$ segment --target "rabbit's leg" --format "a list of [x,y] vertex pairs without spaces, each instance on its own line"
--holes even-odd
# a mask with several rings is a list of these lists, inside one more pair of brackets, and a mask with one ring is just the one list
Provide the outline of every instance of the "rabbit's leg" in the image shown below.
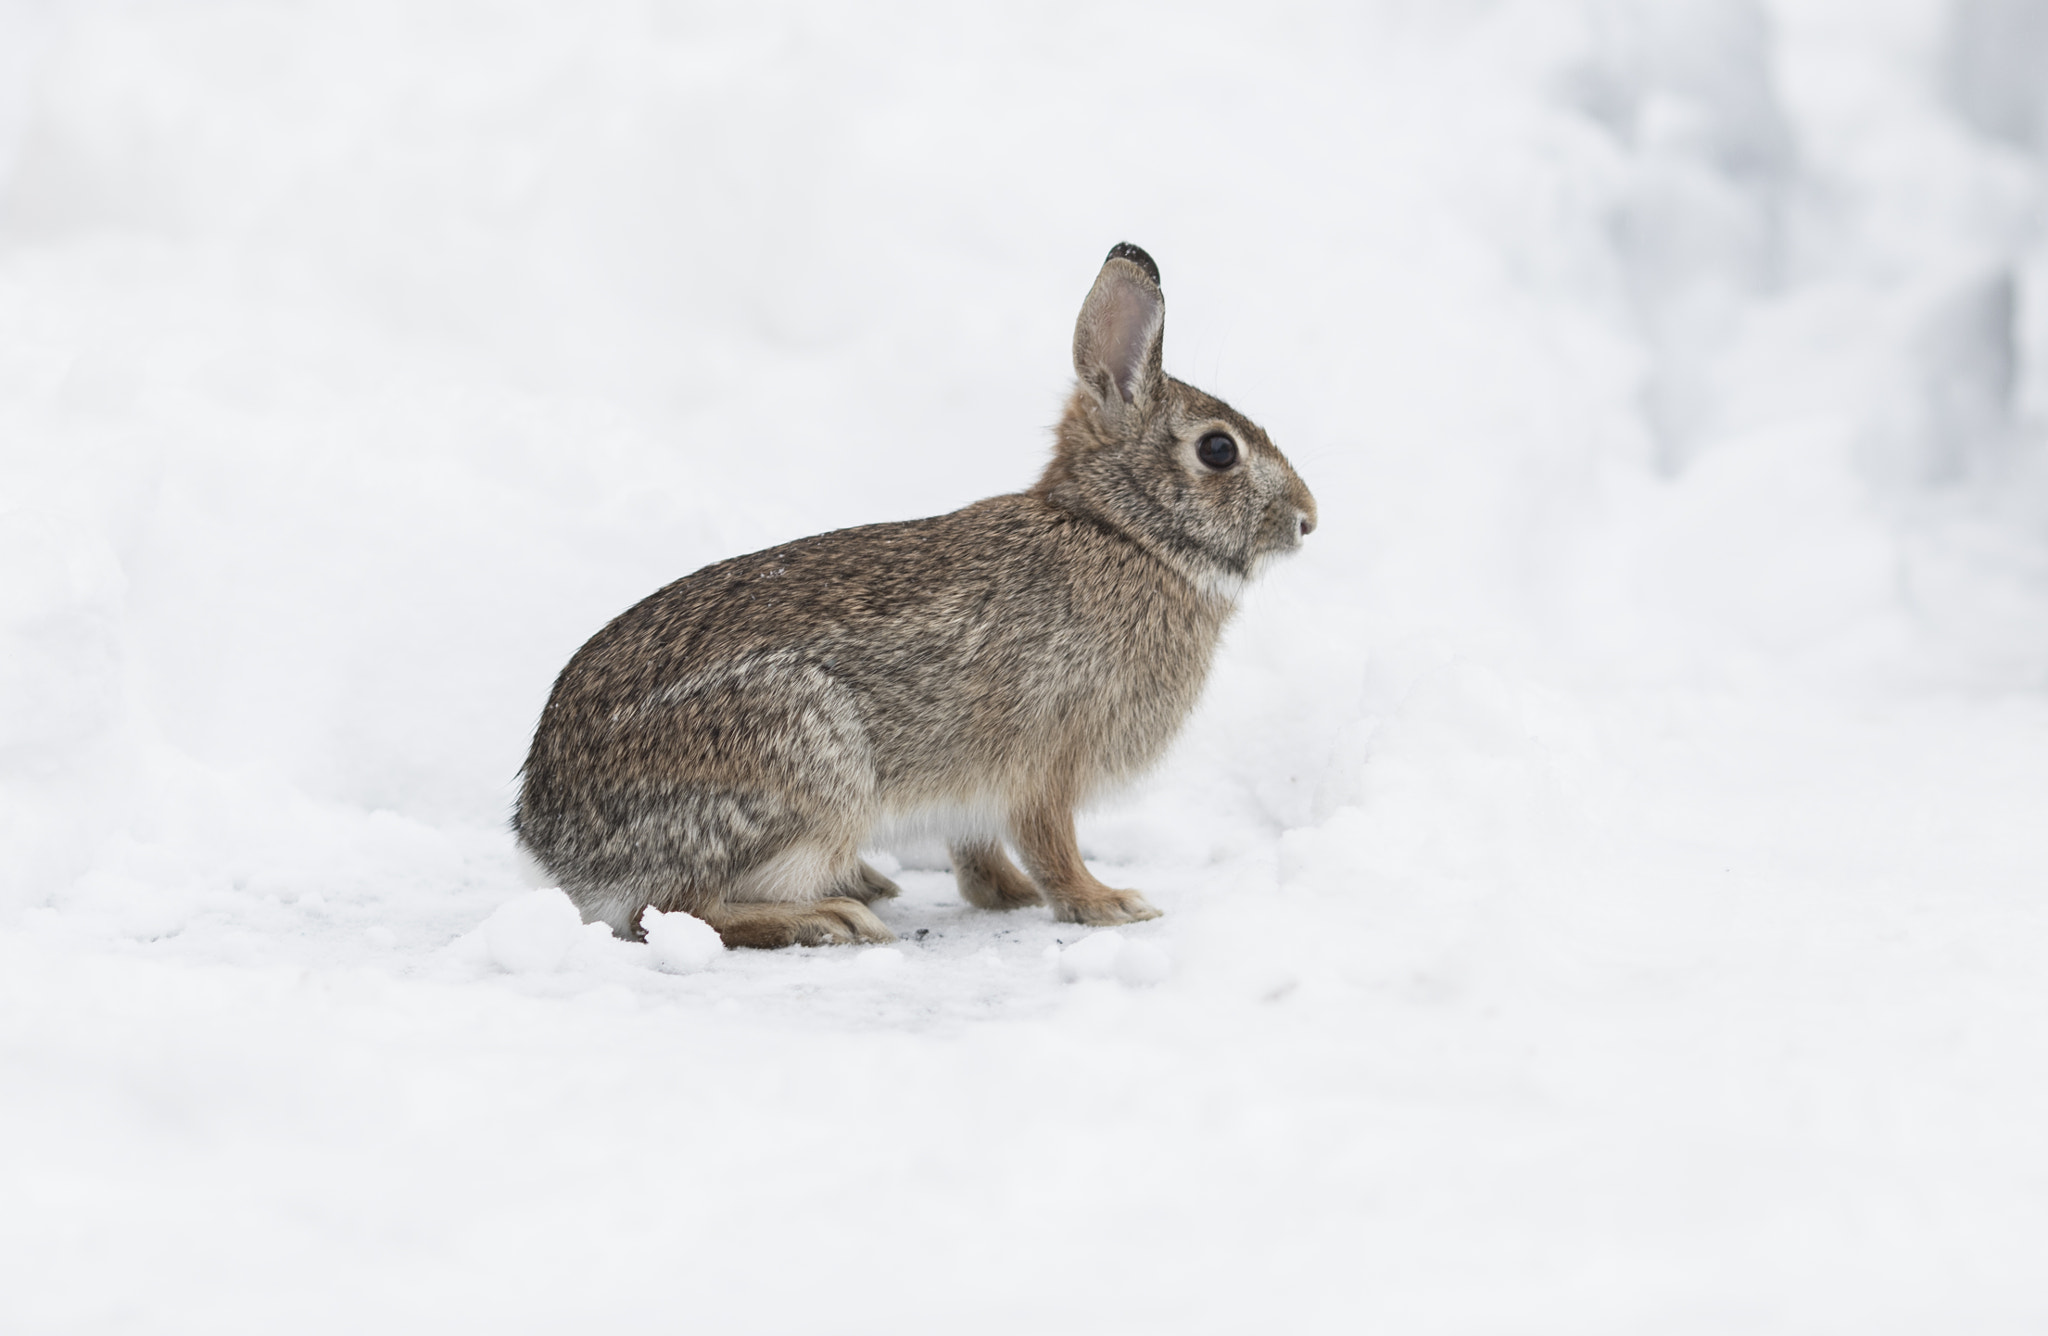
[[858,860],[852,874],[842,879],[839,885],[834,888],[833,894],[858,900],[864,904],[870,904],[879,899],[895,898],[901,894],[900,886],[862,860]]
[[863,903],[843,896],[798,903],[715,903],[697,912],[717,932],[726,947],[773,949],[795,945],[814,946],[859,943],[887,943],[897,938]]
[[1095,878],[1084,865],[1076,839],[1071,808],[1063,804],[1046,803],[1027,811],[1015,824],[1016,841],[1028,869],[1053,906],[1056,920],[1094,925],[1119,925],[1158,917],[1162,914],[1137,892],[1110,888]]
[[975,907],[991,910],[1007,910],[1044,903],[1041,893],[1010,860],[999,842],[992,840],[951,842],[948,847],[961,897]]

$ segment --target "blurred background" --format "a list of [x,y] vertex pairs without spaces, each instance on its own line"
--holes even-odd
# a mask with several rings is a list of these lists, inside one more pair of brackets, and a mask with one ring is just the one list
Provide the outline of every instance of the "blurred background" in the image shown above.
[[[1496,1108],[1506,1130],[1561,1117],[1572,1149],[1530,1151],[1531,1192],[1599,1197],[1557,1237],[1668,1253],[1574,1276],[1581,1330],[1744,1312],[1748,1331],[1814,1318],[1873,1254],[1892,1268],[1869,1313],[1939,1312],[1957,1257],[1976,1256],[1980,1316],[2029,1313],[2016,1270],[2048,1207],[1995,1168],[2041,1167],[2038,955],[2048,761],[2048,0],[1385,0],[1351,5],[515,3],[0,0],[0,924],[37,971],[34,997],[104,995],[140,967],[354,970],[410,980],[522,886],[504,824],[527,739],[556,670],[611,615],[702,563],[831,527],[937,513],[1034,480],[1069,382],[1071,321],[1110,244],[1141,243],[1164,271],[1167,368],[1261,421],[1316,491],[1323,522],[1307,549],[1249,597],[1191,733],[1157,780],[1087,823],[1087,852],[1167,905],[1178,982],[1154,997],[1171,1072],[1214,1061],[1210,1011],[1296,994],[1301,1044],[1365,1044],[1357,1083],[1268,1074],[1250,1099],[1283,1126],[1318,1102],[1542,1089],[1544,1114]],[[1418,1183],[1370,1227],[1417,1250],[1503,1216],[1485,1184],[1463,1180],[1446,1207]],[[1670,1213],[1669,1174],[1733,1183],[1763,1155],[1823,1224],[1789,1224],[1769,1186],[1706,1214]],[[945,1013],[956,993],[911,969],[889,997]],[[1504,1233],[1492,1275],[1559,1274]],[[1383,1237],[1340,1210],[1317,1237]],[[75,1035],[116,1074],[136,1053]],[[1686,1306],[1730,1283],[1755,1306]],[[1454,1134],[1418,1162],[1470,1163]]]

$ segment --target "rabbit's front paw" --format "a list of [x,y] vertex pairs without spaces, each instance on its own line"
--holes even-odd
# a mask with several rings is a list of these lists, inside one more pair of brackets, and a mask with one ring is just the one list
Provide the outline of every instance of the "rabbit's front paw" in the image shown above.
[[1150,904],[1141,893],[1104,887],[1090,894],[1063,898],[1056,908],[1055,915],[1057,920],[1096,926],[1111,926],[1132,923],[1160,917],[1163,912]]

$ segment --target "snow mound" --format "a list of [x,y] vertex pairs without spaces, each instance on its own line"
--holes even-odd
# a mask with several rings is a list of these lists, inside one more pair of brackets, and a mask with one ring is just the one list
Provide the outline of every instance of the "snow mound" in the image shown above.
[[584,926],[576,908],[559,888],[545,888],[520,895],[499,908],[480,929],[491,958],[505,972],[517,974],[553,973],[561,969],[582,937]]
[[649,908],[642,914],[641,923],[656,968],[666,973],[685,974],[703,971],[722,953],[724,947],[715,930],[702,920],[683,912],[664,912]]

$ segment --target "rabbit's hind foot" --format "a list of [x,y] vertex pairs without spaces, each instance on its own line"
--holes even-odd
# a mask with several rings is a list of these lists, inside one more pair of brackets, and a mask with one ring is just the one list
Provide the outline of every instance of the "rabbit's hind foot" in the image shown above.
[[988,910],[1005,911],[1044,903],[1038,888],[1010,861],[999,842],[954,843],[948,847],[961,897],[975,907]]
[[860,901],[842,895],[808,902],[719,904],[697,911],[729,948],[774,949],[791,946],[815,946],[866,943],[878,944],[896,941],[894,933]]

